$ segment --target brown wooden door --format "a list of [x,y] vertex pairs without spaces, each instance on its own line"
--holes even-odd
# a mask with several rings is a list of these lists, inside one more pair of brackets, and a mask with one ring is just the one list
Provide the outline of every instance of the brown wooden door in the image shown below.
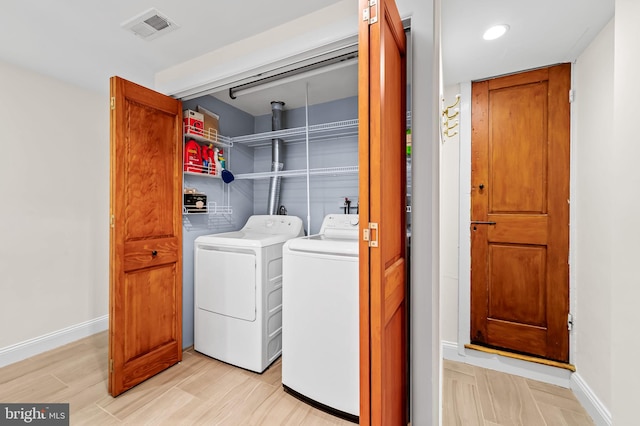
[[110,360],[109,393],[115,396],[180,361],[182,357],[182,224],[181,219],[182,191],[181,150],[182,119],[181,102],[117,77],[112,77],[110,82],[112,105],[110,119],[111,130],[110,227],[110,286],[109,353]]
[[569,104],[570,64],[556,66],[474,83],[472,87],[471,296],[471,342],[564,362],[569,361],[569,338],[567,324],[569,301],[568,247],[569,239],[569,195],[570,109]]
[[[359,46],[359,172],[360,232],[371,231],[371,240],[377,241],[377,246],[371,247],[368,241],[360,241],[360,292],[361,390],[360,425],[407,425],[407,369],[406,365],[407,349],[407,312],[405,263],[406,217],[406,188],[405,131],[406,127],[405,38],[403,26],[393,0],[378,0],[377,7],[372,7],[371,16],[377,16],[377,22],[370,25],[363,21],[360,26]],[[360,0],[361,10],[367,9],[368,1]],[[369,223],[376,223],[379,229],[370,229]]]

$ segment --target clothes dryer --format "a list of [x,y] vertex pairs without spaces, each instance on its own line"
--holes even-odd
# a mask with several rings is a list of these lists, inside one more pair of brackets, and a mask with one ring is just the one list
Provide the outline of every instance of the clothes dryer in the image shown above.
[[358,215],[348,214],[332,214],[325,217],[319,234],[289,240],[283,247],[283,330],[282,381],[285,391],[315,406],[357,423],[359,412],[359,326]]
[[282,245],[289,239],[304,235],[302,220],[294,216],[255,215],[250,217],[244,227],[239,231],[200,236],[195,240],[194,255],[194,350],[236,366],[260,373],[281,355],[282,345]]

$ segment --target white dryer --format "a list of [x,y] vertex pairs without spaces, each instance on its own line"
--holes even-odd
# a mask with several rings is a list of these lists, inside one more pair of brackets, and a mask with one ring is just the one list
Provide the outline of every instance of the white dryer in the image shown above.
[[319,234],[290,240],[283,247],[283,328],[282,381],[285,391],[317,407],[357,423],[359,414],[359,322],[358,215],[332,214],[325,217]]
[[194,257],[194,350],[236,366],[260,373],[280,356],[282,348],[282,245],[289,239],[304,235],[302,220],[294,216],[255,215],[250,217],[244,227],[239,231],[200,236],[195,240]]

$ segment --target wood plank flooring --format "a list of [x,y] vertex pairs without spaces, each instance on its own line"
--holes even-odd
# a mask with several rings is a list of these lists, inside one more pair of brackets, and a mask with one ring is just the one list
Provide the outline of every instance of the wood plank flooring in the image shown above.
[[[109,396],[107,390],[107,333],[103,332],[40,355],[0,369],[0,402],[69,402],[71,425],[287,425],[348,425],[352,424],[311,407],[284,392],[281,385],[281,365],[279,360],[261,375],[227,365],[190,350],[184,353],[183,362],[137,386],[116,398]],[[445,361],[443,391],[443,425],[592,425],[591,420],[569,390],[550,385],[450,361]]]
[[451,361],[445,360],[443,364],[443,425],[448,426],[458,425],[463,426],[483,425],[490,426],[502,425],[507,426],[530,425],[534,426],[541,425],[584,426],[593,425],[592,420],[570,390],[560,387],[508,374]]

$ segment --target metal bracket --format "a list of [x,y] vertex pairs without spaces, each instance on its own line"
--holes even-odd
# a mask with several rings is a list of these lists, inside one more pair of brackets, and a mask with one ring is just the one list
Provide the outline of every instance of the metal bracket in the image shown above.
[[368,247],[378,247],[379,229],[377,223],[369,223],[368,228],[363,229],[363,240],[369,242]]
[[370,0],[369,3],[370,12],[369,25],[374,24],[378,22],[378,13],[377,0]]
[[368,5],[368,7],[363,10],[363,21],[368,21],[369,25],[374,24],[378,21],[377,2],[377,0],[369,0]]

